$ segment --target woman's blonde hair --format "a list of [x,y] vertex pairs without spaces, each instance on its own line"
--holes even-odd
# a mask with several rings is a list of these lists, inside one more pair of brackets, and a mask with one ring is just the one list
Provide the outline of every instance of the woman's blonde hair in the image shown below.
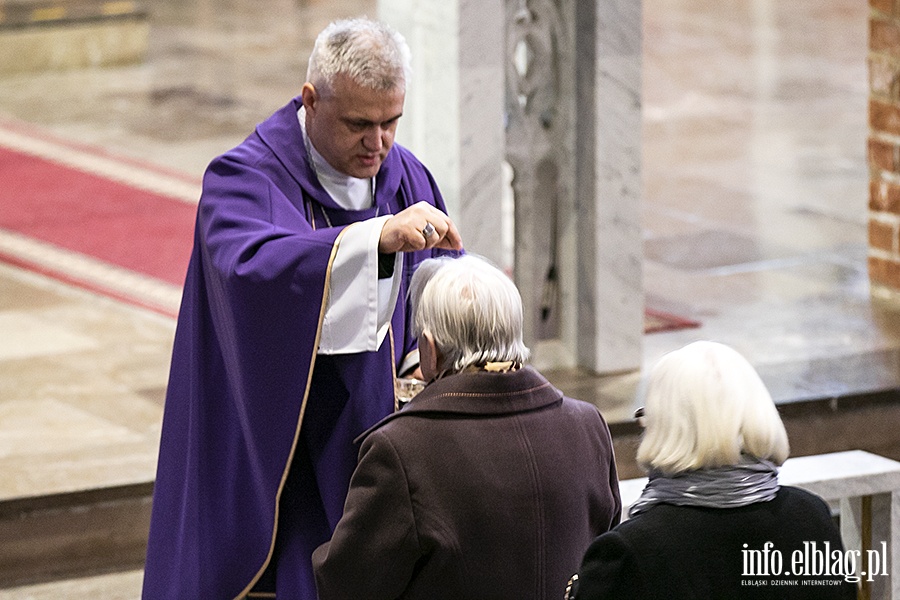
[[768,390],[751,364],[736,351],[720,343],[699,340],[666,355],[654,366],[649,378],[645,400],[645,432],[637,452],[637,460],[643,467],[671,474],[692,470],[738,464],[743,454],[782,464],[789,454],[789,445],[786,431]]
[[521,363],[528,359],[529,352],[523,341],[523,310],[521,297],[516,287],[509,277],[484,259],[470,254],[457,258],[428,259],[420,264],[410,283],[410,300],[413,312],[415,333],[429,332],[443,357],[441,368],[449,373],[456,373],[472,365],[510,361]]

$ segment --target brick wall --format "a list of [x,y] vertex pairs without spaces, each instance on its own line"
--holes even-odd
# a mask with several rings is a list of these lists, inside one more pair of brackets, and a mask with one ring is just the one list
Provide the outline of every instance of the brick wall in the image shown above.
[[870,281],[875,286],[900,292],[900,0],[870,0],[869,57],[869,82],[870,86],[868,160],[870,171],[869,217],[869,252],[868,261]]

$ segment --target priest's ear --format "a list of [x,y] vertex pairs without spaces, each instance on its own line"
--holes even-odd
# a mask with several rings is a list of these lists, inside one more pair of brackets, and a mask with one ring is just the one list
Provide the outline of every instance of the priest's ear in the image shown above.
[[308,113],[314,112],[319,98],[318,93],[312,83],[306,82],[303,86],[301,92],[301,98],[305,108]]

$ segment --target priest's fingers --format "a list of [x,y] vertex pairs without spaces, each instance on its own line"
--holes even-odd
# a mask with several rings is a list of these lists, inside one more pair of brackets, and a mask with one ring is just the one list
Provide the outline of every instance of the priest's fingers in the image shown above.
[[437,242],[432,246],[443,249],[456,250],[458,251],[463,249],[462,239],[458,230],[453,221],[448,218],[446,220],[447,228]]
[[459,250],[463,248],[461,236],[453,221],[444,213],[426,202],[420,202],[407,209],[413,213],[423,216],[426,220],[425,224],[421,230],[426,243],[425,248],[431,248],[436,247],[444,249]]
[[379,251],[384,253],[417,251],[434,247],[461,249],[461,239],[455,226],[446,214],[426,202],[420,202],[394,215],[385,222],[379,242]]
[[407,215],[400,213],[385,221],[379,241],[379,253],[407,252],[425,249],[427,243],[422,231],[425,226],[425,222],[423,218],[412,219]]

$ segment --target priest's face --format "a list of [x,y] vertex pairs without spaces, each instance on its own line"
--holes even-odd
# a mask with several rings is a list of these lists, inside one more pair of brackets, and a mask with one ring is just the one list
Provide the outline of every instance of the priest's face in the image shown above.
[[308,82],[303,87],[302,96],[306,112],[306,123],[307,133],[315,149],[338,171],[357,178],[366,178],[375,176],[393,144],[397,125],[402,112],[405,94],[403,89],[379,91],[361,86],[344,75],[337,75],[330,90],[326,88],[318,89]]

